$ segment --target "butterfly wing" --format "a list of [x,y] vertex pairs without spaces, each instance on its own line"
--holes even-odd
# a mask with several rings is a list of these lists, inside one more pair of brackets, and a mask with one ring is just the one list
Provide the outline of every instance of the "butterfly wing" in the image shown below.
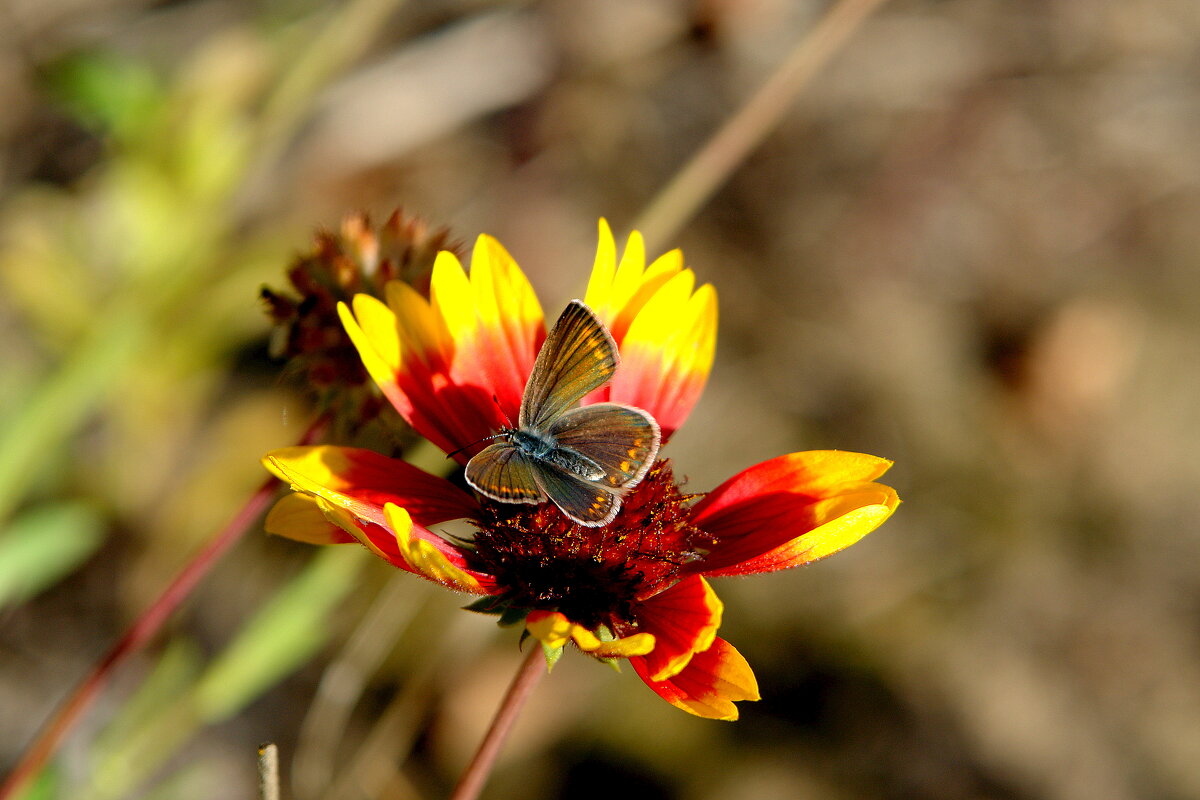
[[535,463],[517,448],[505,440],[490,445],[471,458],[466,467],[465,478],[470,485],[484,495],[497,501],[515,503],[540,503],[546,498],[535,477]]
[[550,433],[560,448],[573,451],[600,467],[604,474],[597,482],[613,491],[632,488],[642,479],[654,462],[661,442],[660,427],[651,415],[637,408],[613,403],[601,403],[568,410],[551,424]]
[[580,401],[585,395],[609,381],[613,376],[619,360],[616,344],[611,335],[592,311],[580,301],[574,300],[566,308],[550,332],[537,357],[533,370],[525,388],[519,415],[519,427],[544,431],[550,422]]
[[565,515],[582,526],[595,527],[606,525],[614,519],[620,507],[621,498],[602,483],[588,481],[550,463],[539,462],[535,464],[535,473],[538,484]]

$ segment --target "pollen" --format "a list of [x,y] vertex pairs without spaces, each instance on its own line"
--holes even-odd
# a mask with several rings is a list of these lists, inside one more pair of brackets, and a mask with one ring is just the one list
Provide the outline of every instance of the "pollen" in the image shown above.
[[515,608],[561,611],[574,621],[590,628],[601,624],[623,626],[633,622],[632,608],[641,600],[661,591],[677,581],[684,566],[702,557],[715,543],[712,537],[690,524],[690,505],[694,497],[682,493],[673,476],[669,461],[659,461],[626,497],[614,522],[602,527],[577,526],[551,503],[521,506],[484,501],[470,559],[473,568],[496,576],[503,601]]

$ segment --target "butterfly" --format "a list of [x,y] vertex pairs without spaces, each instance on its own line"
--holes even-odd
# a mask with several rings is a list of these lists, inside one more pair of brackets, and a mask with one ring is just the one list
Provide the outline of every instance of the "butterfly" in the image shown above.
[[611,380],[620,361],[616,344],[606,327],[584,303],[576,299],[568,305],[544,341],[524,390],[516,428],[505,427],[490,438],[498,439],[469,460],[465,474],[467,482],[481,494],[500,502],[536,504],[549,498],[569,518],[580,525],[592,527],[610,524],[620,509],[623,495],[641,481],[655,460],[662,439],[658,422],[644,410],[617,403],[600,403],[576,407],[583,397]]

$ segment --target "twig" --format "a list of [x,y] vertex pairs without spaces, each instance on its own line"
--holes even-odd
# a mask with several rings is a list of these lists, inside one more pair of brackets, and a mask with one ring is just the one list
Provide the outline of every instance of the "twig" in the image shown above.
[[748,102],[712,137],[653,199],[633,227],[643,233],[649,249],[654,249],[672,238],[778,123],[790,107],[794,99],[876,8],[887,0],[839,0],[830,10],[795,46],[787,58]]
[[260,746],[258,750],[258,766],[260,790],[260,800],[280,800],[279,758],[278,753],[278,747],[273,743],[267,743]]
[[[0,787],[0,800],[15,798],[28,781],[38,774],[104,687],[115,669],[150,640],[228,550],[239,541],[266,509],[275,495],[278,481],[273,477],[265,480],[232,519],[182,570],[160,595],[96,664],[43,727]],[[318,439],[329,421],[322,416],[310,426],[300,440],[301,445]]]

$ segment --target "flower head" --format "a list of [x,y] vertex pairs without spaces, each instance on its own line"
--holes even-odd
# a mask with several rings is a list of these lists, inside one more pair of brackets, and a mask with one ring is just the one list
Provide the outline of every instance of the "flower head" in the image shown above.
[[458,247],[451,242],[448,229],[431,230],[424,221],[396,209],[382,226],[376,228],[365,213],[348,215],[337,232],[319,231],[312,250],[296,257],[286,272],[291,290],[278,291],[263,286],[260,296],[274,325],[271,343],[272,356],[289,360],[289,367],[304,374],[307,384],[317,391],[324,403],[331,406],[351,423],[370,419],[378,404],[367,373],[338,317],[337,306],[360,293],[383,297],[386,284],[397,279],[427,291],[431,271],[437,252]]
[[[273,509],[266,523],[272,533],[316,543],[359,542],[390,563],[448,587],[481,596],[471,607],[517,621],[545,647],[552,662],[568,641],[601,660],[626,659],[650,688],[676,707],[709,718],[736,719],[736,701],[759,699],[754,674],[737,650],[716,635],[724,608],[706,578],[778,570],[815,561],[857,541],[887,519],[899,503],[895,491],[875,481],[891,464],[878,457],[837,451],[793,453],[750,467],[701,497],[682,492],[669,460],[660,458],[628,492],[611,523],[582,526],[554,505],[500,502],[371,451],[326,446],[290,448],[269,453],[263,463],[295,490]],[[428,296],[399,281],[387,284],[386,303],[361,293],[339,309],[347,331],[375,382],[413,428],[465,464],[486,438],[516,418],[533,365],[546,334],[541,307],[523,274],[498,241],[482,235],[476,245],[469,275],[451,252],[437,255]],[[716,331],[716,294],[710,285],[698,286],[676,250],[646,265],[642,239],[634,232],[619,263],[609,227],[601,220],[599,249],[585,301],[608,328],[621,354],[614,378],[585,397],[582,403],[615,402],[643,409],[658,420],[664,444],[683,423],[699,395],[712,365]],[[477,530],[470,543],[442,537],[432,527],[452,519],[468,519]]]

